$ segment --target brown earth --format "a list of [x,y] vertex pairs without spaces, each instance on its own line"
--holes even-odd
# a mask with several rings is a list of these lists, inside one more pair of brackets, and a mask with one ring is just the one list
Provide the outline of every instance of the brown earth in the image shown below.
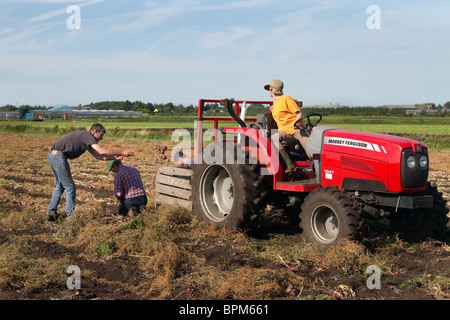
[[[139,168],[151,202],[139,218],[123,219],[116,214],[117,205],[112,195],[113,177],[107,170],[106,163],[96,160],[88,153],[71,162],[72,172],[77,188],[77,201],[73,219],[56,222],[47,222],[44,215],[54,187],[54,179],[45,159],[49,148],[57,138],[33,135],[0,134],[0,299],[126,300],[133,299],[305,299],[380,299],[384,300],[423,299],[450,299],[450,240],[410,243],[400,239],[381,224],[372,226],[375,232],[359,243],[349,241],[325,251],[304,242],[296,227],[291,227],[282,214],[268,212],[263,216],[261,226],[254,234],[246,235],[238,232],[219,230],[198,222],[190,213],[176,208],[154,208],[152,200],[156,167],[158,163],[171,164],[156,148],[166,144],[169,148],[165,154],[170,159],[171,143],[148,141],[105,140],[100,144],[108,148],[135,150],[137,156],[123,160],[125,164]],[[438,151],[430,150],[430,178],[449,200],[450,150]],[[381,289],[369,289],[364,271],[371,264],[381,266]],[[67,275],[66,270],[69,265],[78,265],[81,271],[81,290],[69,290],[66,285]],[[66,206],[62,199],[61,210]]]

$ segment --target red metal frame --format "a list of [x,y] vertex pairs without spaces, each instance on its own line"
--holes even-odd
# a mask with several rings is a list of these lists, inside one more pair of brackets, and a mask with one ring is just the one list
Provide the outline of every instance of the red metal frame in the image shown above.
[[[284,173],[284,168],[280,168],[279,156],[268,139],[258,134],[258,130],[250,128],[230,127],[224,127],[222,131],[224,133],[241,133],[256,141],[258,145],[258,150],[250,150],[250,151],[256,159],[266,165],[267,172],[273,176],[273,188],[276,190],[302,192],[309,192],[321,186],[317,184],[310,184],[306,185],[298,184],[286,183]],[[214,121],[214,129],[219,130],[218,121],[235,121],[231,118],[215,117],[203,117],[203,110],[205,103],[221,103],[221,100],[211,99],[200,99],[199,101],[196,145],[195,160],[196,164],[198,161],[198,153],[203,150],[202,131],[202,121]],[[274,101],[253,101],[235,100],[235,113],[239,116],[240,107],[244,102],[247,104],[259,104],[272,106]],[[296,167],[309,167],[312,163],[309,161],[296,162]],[[257,118],[248,118],[244,121],[254,122]]]
[[[205,103],[216,103],[220,104],[222,100],[212,99],[199,99],[198,108],[198,119],[196,131],[197,135],[196,138],[196,147],[194,155],[195,164],[198,162],[198,152],[201,152],[203,149],[203,141],[201,137],[202,129],[202,121],[214,121],[214,129],[217,130],[219,129],[219,121],[235,121],[231,118],[217,117],[203,117],[203,110]],[[235,108],[235,113],[239,116],[240,105],[245,102],[247,104],[266,104],[272,106],[274,101],[254,101],[234,100]],[[245,121],[255,122],[257,118],[249,118]]]
[[[204,121],[214,121],[214,128],[218,130],[218,122],[221,121],[233,121],[235,120],[231,118],[215,117],[203,117],[203,108],[205,103],[219,103],[220,105],[221,100],[209,99],[200,99],[199,101],[198,114],[198,120]],[[234,101],[235,107],[235,112],[239,117],[240,104],[244,103],[249,104],[261,104],[265,105],[266,104],[271,106],[273,105],[273,101],[252,101],[236,100]],[[250,119],[246,119],[246,121],[256,121],[256,118],[248,118]]]

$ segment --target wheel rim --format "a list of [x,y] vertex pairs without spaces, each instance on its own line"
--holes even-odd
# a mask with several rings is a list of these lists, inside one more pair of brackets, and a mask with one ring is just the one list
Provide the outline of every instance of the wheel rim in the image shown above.
[[319,242],[327,244],[334,242],[337,238],[339,233],[339,225],[337,217],[333,210],[327,206],[319,206],[314,209],[311,219],[311,228],[315,237]]
[[232,179],[229,173],[223,166],[213,165],[204,171],[201,181],[201,202],[208,219],[215,222],[220,222],[226,219],[231,211],[234,201],[234,191]]

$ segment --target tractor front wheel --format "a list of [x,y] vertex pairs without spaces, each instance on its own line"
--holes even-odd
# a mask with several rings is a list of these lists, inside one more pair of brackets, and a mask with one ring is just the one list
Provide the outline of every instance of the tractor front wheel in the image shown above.
[[448,215],[449,210],[446,206],[447,202],[443,197],[442,192],[439,192],[437,188],[428,183],[423,195],[433,196],[433,208],[423,209],[399,209],[398,212],[390,217],[391,226],[394,232],[398,232],[406,239],[410,241],[421,241],[430,238],[440,240],[446,235],[447,229],[447,224],[449,220]]
[[328,187],[324,188],[319,188],[311,192],[305,199],[301,208],[300,219],[300,226],[302,230],[302,234],[308,242],[318,243],[326,247],[336,244],[340,239],[347,238],[351,238],[357,236],[360,223],[360,218],[358,212],[353,206],[353,202],[349,195],[336,187]]

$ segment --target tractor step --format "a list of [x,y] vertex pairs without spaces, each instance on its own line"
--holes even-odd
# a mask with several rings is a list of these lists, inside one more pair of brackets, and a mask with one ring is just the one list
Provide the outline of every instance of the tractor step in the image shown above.
[[276,183],[275,189],[278,190],[287,191],[306,192],[310,192],[320,187],[315,178],[310,178],[312,179],[307,179],[295,181],[281,181]]

